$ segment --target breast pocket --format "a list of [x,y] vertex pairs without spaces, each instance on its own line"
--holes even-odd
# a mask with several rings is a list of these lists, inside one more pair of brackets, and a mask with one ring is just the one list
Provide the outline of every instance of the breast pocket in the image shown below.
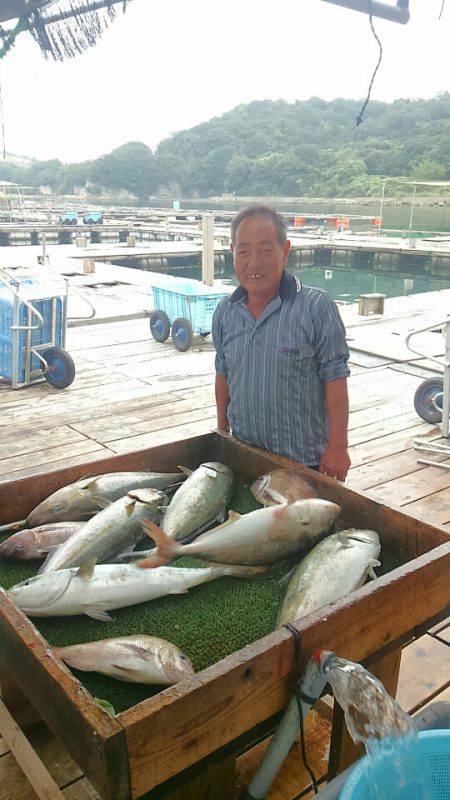
[[278,355],[278,365],[280,377],[284,380],[296,380],[302,377],[306,377],[314,367],[314,351],[309,342],[302,342],[295,346],[290,346],[286,345],[282,346]]

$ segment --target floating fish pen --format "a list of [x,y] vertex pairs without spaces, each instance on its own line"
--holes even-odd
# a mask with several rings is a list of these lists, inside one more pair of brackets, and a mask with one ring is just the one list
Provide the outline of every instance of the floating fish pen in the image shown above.
[[[65,745],[104,800],[168,797],[174,800],[190,787],[197,800],[213,796],[222,764],[232,773],[233,758],[272,732],[291,694],[295,659],[293,635],[285,628],[273,630],[282,593],[278,580],[288,566],[284,564],[261,576],[247,580],[224,578],[189,591],[191,596],[167,598],[113,612],[114,623],[101,623],[79,617],[30,621],[16,608],[4,590],[0,590],[0,681],[5,702],[14,710],[17,687]],[[379,577],[341,600],[294,621],[301,638],[304,665],[318,648],[330,649],[342,657],[363,662],[376,674],[379,661],[397,657],[402,645],[448,615],[450,572],[450,536],[444,531],[383,505],[333,480],[284,459],[238,442],[228,435],[213,433],[175,443],[77,466],[0,484],[1,524],[22,518],[52,492],[90,473],[95,474],[127,470],[176,471],[178,463],[193,469],[205,461],[219,461],[232,467],[238,483],[230,505],[242,513],[256,508],[247,486],[260,475],[278,467],[293,469],[311,483],[319,496],[343,507],[339,527],[371,528],[380,534],[382,566]],[[196,675],[158,693],[148,687],[127,687],[100,676],[78,678],[55,657],[50,646],[77,641],[145,631],[146,635],[161,635],[182,646],[198,671]],[[10,585],[23,577],[27,568],[1,563],[1,583]],[[332,757],[337,764],[342,737],[341,721],[336,711]],[[93,695],[111,700],[118,713],[112,719],[94,702]],[[232,781],[220,784],[220,800],[233,798]]]

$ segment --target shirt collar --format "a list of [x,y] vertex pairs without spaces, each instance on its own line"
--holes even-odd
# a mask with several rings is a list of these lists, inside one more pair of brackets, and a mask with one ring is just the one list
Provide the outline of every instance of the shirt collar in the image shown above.
[[[301,283],[292,275],[283,270],[279,287],[278,293],[282,301],[285,301],[294,298],[297,293],[301,288]],[[247,292],[240,284],[229,297],[230,302],[237,302],[242,299],[247,297]]]

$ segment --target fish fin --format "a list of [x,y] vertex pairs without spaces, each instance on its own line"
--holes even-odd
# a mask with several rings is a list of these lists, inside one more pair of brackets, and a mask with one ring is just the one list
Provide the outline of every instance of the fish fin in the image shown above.
[[46,557],[38,570],[37,575],[44,573],[54,552],[55,551],[61,546],[59,545],[55,545],[48,548]]
[[119,671],[124,673],[133,675],[138,673],[139,669],[138,668],[134,668],[130,666],[124,666],[119,664],[113,663],[110,665]]
[[180,476],[180,481],[172,483],[164,489],[165,493],[167,494],[172,493],[170,494],[175,493],[177,489],[181,486],[186,476],[184,475],[185,476]]
[[178,469],[185,475],[189,477],[190,476],[193,474],[193,470],[190,469],[181,465],[177,465],[177,469]]
[[166,564],[182,552],[182,546],[175,540],[167,536],[161,528],[148,520],[143,520],[141,524],[145,533],[155,542],[156,546],[154,554],[137,563],[137,566],[141,568],[147,568],[155,566],[160,566]]
[[92,496],[92,499],[102,510],[108,508],[112,503],[113,502],[105,498],[103,498],[99,496]]
[[368,574],[368,575],[371,579],[376,580],[378,576],[376,574],[373,567],[377,567],[381,565],[381,561],[374,559],[370,559],[369,563]]
[[352,547],[353,546],[349,537],[344,535],[340,532],[337,532],[338,542],[346,548]]
[[77,481],[76,482],[77,486],[82,489],[86,489],[94,485],[97,481],[98,476],[91,475],[87,475]]
[[257,575],[265,573],[271,568],[267,565],[256,566],[238,565],[216,563],[214,566],[223,569],[225,574],[234,577],[251,578]]
[[96,557],[86,562],[80,566],[75,574],[75,577],[81,578],[85,580],[90,580],[93,576],[95,566],[96,566],[97,561]]
[[170,594],[184,594],[188,593],[188,589],[186,588],[178,588],[180,589],[175,589],[170,592]]
[[287,498],[280,493],[273,489],[268,488],[264,490],[263,495],[266,498],[273,501],[277,504],[284,505],[288,504]]
[[242,515],[239,513],[233,510],[229,510],[228,515],[228,522],[233,521],[241,518]]
[[278,581],[278,585],[281,587],[286,587],[289,583],[295,570],[296,570],[297,566],[295,566],[290,570]]
[[101,605],[94,605],[87,608],[84,612],[85,615],[89,617],[98,621],[108,622],[112,622],[114,620]]

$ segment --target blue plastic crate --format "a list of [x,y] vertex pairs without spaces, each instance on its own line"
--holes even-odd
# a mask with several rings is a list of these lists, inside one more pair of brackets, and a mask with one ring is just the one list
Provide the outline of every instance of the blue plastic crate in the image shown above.
[[[381,754],[378,759],[370,758],[366,756],[359,761],[352,771],[340,795],[340,800],[369,800],[380,795],[372,791],[373,785],[383,786],[383,780],[390,800],[397,800],[406,797],[410,800],[414,800],[416,794],[413,786],[404,785],[397,788],[392,782],[392,762],[390,756],[385,756]],[[432,789],[432,800],[448,800],[450,796],[450,730],[438,730],[434,731],[423,731],[418,734],[418,747],[422,762],[422,768],[426,773]]]
[[155,285],[153,289],[154,308],[167,314],[171,326],[176,318],[184,318],[190,321],[194,333],[199,334],[210,333],[214,311],[222,298],[229,295],[233,287],[209,287],[197,281],[190,279],[172,278],[169,286]]
[[[54,344],[60,347],[64,346],[66,310],[66,297],[57,295],[54,286],[29,280],[22,280],[19,290],[27,301],[32,303],[34,307],[41,315],[43,319],[43,325],[31,332],[31,346],[35,348],[50,343],[52,327],[52,300],[56,296],[56,308],[55,325],[56,335]],[[0,375],[12,382],[14,369],[13,358],[13,332],[11,328],[14,323],[14,298],[12,292],[5,285],[0,290]],[[17,368],[17,379],[19,383],[25,383],[27,331],[20,331],[18,335]],[[19,301],[19,325],[24,326],[28,324],[28,308],[24,303]],[[32,355],[31,364],[31,371],[39,370],[42,365],[38,358]],[[33,316],[32,325],[36,324],[37,318]],[[37,375],[34,380],[40,379]],[[50,296],[46,297],[47,292]]]

